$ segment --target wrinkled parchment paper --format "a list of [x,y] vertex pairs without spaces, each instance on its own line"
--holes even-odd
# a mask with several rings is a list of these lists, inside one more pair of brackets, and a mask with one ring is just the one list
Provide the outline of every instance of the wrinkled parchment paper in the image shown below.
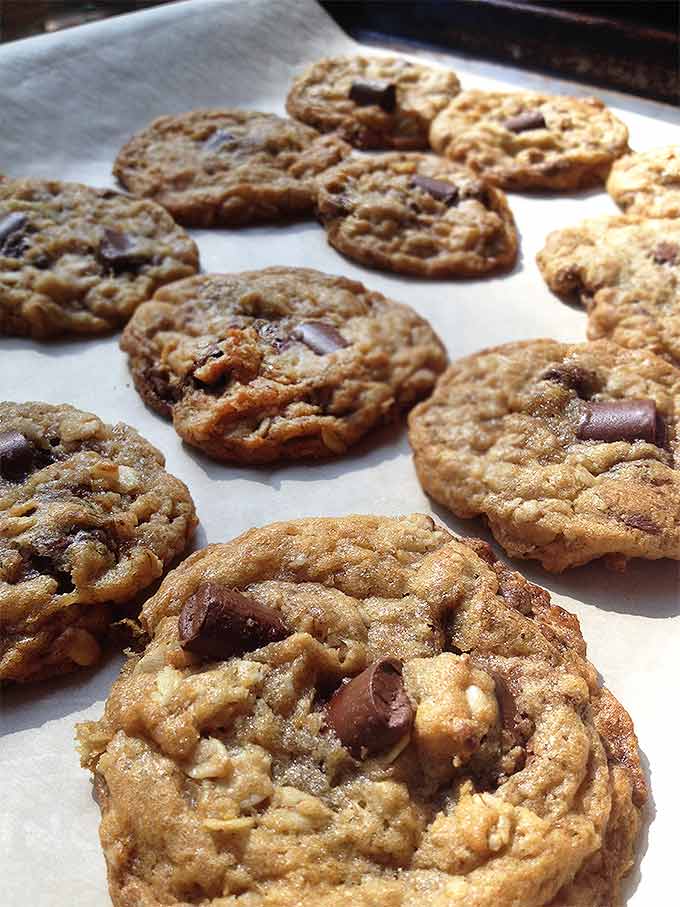
[[[120,144],[155,116],[206,106],[240,106],[283,114],[286,89],[296,69],[318,57],[351,50],[354,45],[312,0],[194,0],[1,47],[0,170],[11,176],[36,175],[112,186],[111,165]],[[427,501],[416,480],[404,429],[383,431],[338,462],[254,470],[217,465],[181,444],[170,426],[144,407],[134,391],[115,337],[47,345],[0,337],[0,391],[3,399],[66,402],[95,412],[107,421],[126,420],[165,452],[169,469],[189,484],[202,522],[197,545],[228,539],[254,525],[303,515],[429,511],[459,533],[488,537],[479,521],[460,522]],[[97,839],[98,813],[72,743],[75,721],[97,717],[122,660],[114,655],[96,671],[0,694],[0,902],[8,907],[101,907],[108,904],[104,862]],[[526,562],[517,565],[530,579],[549,588],[558,602],[579,615],[593,662],[634,718],[652,790],[637,863],[627,887],[629,907],[669,906],[676,900],[678,704],[680,621],[678,568],[673,562],[634,563],[625,575],[611,574],[597,563],[555,578]],[[593,191],[571,196],[509,197],[522,238],[522,256],[512,275],[476,281],[421,281],[370,271],[344,259],[329,246],[316,222],[230,231],[195,231],[204,270],[241,270],[276,264],[307,266],[360,279],[373,288],[413,306],[433,323],[454,358],[479,348],[526,337],[551,336],[568,342],[585,339],[585,313],[560,302],[546,289],[533,259],[549,231],[585,217],[617,210],[605,192]],[[629,125],[632,147],[641,150],[677,140],[680,117],[673,108],[619,94],[598,92]],[[593,94],[589,88],[465,58],[418,53],[456,69],[465,88],[532,88],[579,94]]]

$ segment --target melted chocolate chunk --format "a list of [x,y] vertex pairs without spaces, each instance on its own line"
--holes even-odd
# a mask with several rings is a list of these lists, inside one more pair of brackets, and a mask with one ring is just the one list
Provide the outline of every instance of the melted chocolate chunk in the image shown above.
[[675,264],[678,254],[679,248],[677,244],[666,241],[660,241],[657,245],[653,253],[653,259],[658,264]]
[[388,113],[392,113],[396,107],[396,84],[384,81],[367,81],[359,80],[352,83],[349,92],[349,98],[360,106],[376,105]]
[[28,222],[27,216],[20,212],[13,212],[3,218],[0,222],[0,255],[11,258],[20,259],[28,247],[26,238],[23,232]]
[[555,382],[570,390],[574,390],[578,397],[588,399],[597,390],[598,382],[596,372],[571,363],[563,363],[547,370],[542,376],[542,380]]
[[339,332],[330,324],[320,321],[307,321],[300,324],[294,329],[291,335],[293,338],[302,342],[318,355],[326,355],[350,345]]
[[661,527],[643,514],[634,513],[624,514],[618,517],[619,521],[632,528],[654,535],[658,535],[661,531]]
[[546,128],[546,123],[543,115],[539,110],[525,112],[510,118],[503,123],[504,128],[514,133],[519,133],[532,130]]
[[99,258],[102,263],[117,273],[128,271],[134,271],[149,260],[148,255],[137,248],[134,239],[125,233],[114,229],[104,229],[104,236],[99,249]]
[[585,408],[577,432],[577,437],[582,440],[593,440],[606,442],[643,440],[661,447],[665,445],[666,428],[662,417],[657,413],[655,401],[648,399],[632,399],[590,403]]
[[212,152],[217,151],[227,144],[234,142],[237,139],[235,135],[223,129],[217,129],[203,144],[203,150],[205,151]]
[[443,202],[448,206],[455,205],[459,197],[459,191],[457,187],[449,182],[435,179],[420,175],[414,175],[411,180],[411,185],[421,189],[434,198]]
[[22,482],[32,470],[34,465],[35,449],[32,443],[22,434],[13,430],[0,432],[0,475],[7,480],[13,482]]

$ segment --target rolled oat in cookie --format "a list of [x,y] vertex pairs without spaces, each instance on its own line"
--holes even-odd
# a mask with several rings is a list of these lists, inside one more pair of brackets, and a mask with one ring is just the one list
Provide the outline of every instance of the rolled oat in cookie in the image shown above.
[[639,153],[632,153],[616,161],[611,170],[607,182],[607,190],[619,207],[627,214],[653,218],[680,218],[680,146],[674,145]]
[[153,638],[144,654],[129,661],[109,696],[103,719],[78,725],[82,764],[92,772],[102,815],[100,832],[113,904],[149,907],[171,904],[270,907],[375,907],[379,905],[474,907],[589,907],[619,904],[620,879],[632,865],[645,788],[634,730],[626,711],[603,686],[587,660],[577,619],[551,603],[548,594],[496,560],[484,542],[457,539],[423,514],[399,518],[369,516],[291,521],[270,525],[198,552],[171,573],[144,608],[142,619]]
[[139,591],[150,585],[185,548],[197,522],[193,503],[185,485],[164,470],[164,457],[127,424],[107,425],[94,415],[66,405],[0,403],[0,682],[38,680],[95,664],[101,656],[101,643],[112,618],[112,607],[132,601]]
[[460,517],[484,516],[496,539],[511,556],[539,560],[545,569],[556,573],[601,557],[620,570],[628,558],[680,558],[680,474],[677,470],[679,442],[680,372],[657,356],[624,349],[606,341],[569,345],[552,340],[530,340],[492,348],[457,361],[441,377],[432,396],[410,413],[409,432],[416,469],[425,491]]
[[318,216],[326,230],[329,243],[343,254],[368,266],[404,274],[433,278],[452,277],[472,277],[512,268],[517,256],[518,240],[513,218],[504,195],[468,170],[429,155],[394,153],[353,158],[330,170],[319,183]]
[[275,267],[253,272],[203,275],[171,286],[138,312],[122,339],[137,390],[149,406],[172,419],[177,433],[186,441],[219,460],[256,464],[297,458],[340,455],[374,427],[393,419],[429,392],[447,363],[444,348],[428,323],[407,306],[395,303],[357,282],[308,269]]
[[134,195],[151,198],[166,208],[178,223],[194,227],[238,226],[251,223],[275,221],[312,214],[317,193],[316,180],[321,173],[344,158],[352,149],[337,136],[321,136],[316,130],[295,121],[270,114],[233,109],[206,109],[158,118],[128,141],[116,158],[113,174]]

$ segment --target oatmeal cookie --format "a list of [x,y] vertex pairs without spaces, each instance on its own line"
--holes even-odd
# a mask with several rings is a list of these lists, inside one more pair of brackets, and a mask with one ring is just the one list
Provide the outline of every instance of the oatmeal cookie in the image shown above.
[[413,153],[393,153],[378,156],[354,158],[330,170],[320,182],[318,213],[331,245],[347,256],[369,266],[405,274],[427,277],[473,277],[494,271],[507,270],[516,262],[518,241],[513,218],[504,195],[468,170],[431,156]]
[[545,247],[537,256],[539,267],[550,288],[560,296],[580,301],[589,311],[588,334],[590,339],[608,338],[625,347],[649,350],[676,365],[680,365],[680,219],[648,219],[630,216],[591,218],[574,227],[556,231],[548,236]]
[[230,543],[209,546],[170,574],[141,616],[153,637],[143,657],[132,657],[113,688],[102,719],[78,726],[82,763],[94,774],[94,790],[102,811],[101,836],[113,904],[155,907],[169,903],[257,907],[373,907],[379,905],[474,907],[591,907],[617,904],[620,879],[631,866],[645,789],[632,722],[587,662],[577,619],[550,602],[549,594],[498,562],[484,542],[457,539],[418,514],[403,518],[365,517],[299,520],[252,530]]
[[610,566],[623,570],[627,558],[680,558],[680,474],[676,468],[679,444],[680,372],[660,358],[640,351],[628,351],[606,341],[570,345],[551,340],[530,340],[489,349],[455,362],[440,379],[432,396],[412,412],[409,422],[415,464],[423,489],[462,518],[484,515],[497,540],[511,556],[539,560],[546,570],[557,572],[606,556]]
[[288,95],[286,106],[290,115],[324,132],[336,131],[355,147],[367,149],[419,150],[429,148],[428,134],[431,121],[460,91],[458,78],[450,69],[428,66],[393,57],[373,57],[349,56],[324,59],[312,64],[294,83]]
[[168,564],[183,551],[196,523],[194,505],[185,484],[165,472],[163,455],[126,424],[107,425],[91,414],[66,405],[0,403],[0,681],[32,681],[92,665],[100,659],[100,642],[109,627],[111,604],[127,602],[160,576]]
[[178,223],[193,227],[234,226],[311,215],[316,197],[316,177],[350,153],[350,147],[336,136],[321,136],[316,130],[292,120],[270,114],[232,109],[207,109],[158,118],[131,139],[118,154],[113,171],[119,182],[135,195],[152,198],[167,209]]
[[607,190],[618,205],[628,214],[654,218],[680,218],[680,145],[654,149],[643,153],[633,153],[617,160],[611,170],[607,183]]
[[39,339],[68,334],[102,334],[124,324],[137,306],[161,286],[188,276],[198,271],[198,249],[192,240],[160,206],[106,189],[94,189],[81,184],[34,179],[0,181],[0,334],[32,336]]
[[165,416],[171,416],[179,436],[216,459],[255,464],[302,457],[317,457],[341,454],[373,427],[384,422],[429,393],[446,363],[445,349],[426,321],[406,306],[397,304],[351,280],[306,269],[276,267],[229,275],[201,275],[167,288],[141,309],[122,337],[121,346],[127,353],[136,388],[147,404]]
[[598,99],[557,96],[526,91],[506,93],[471,90],[462,93],[434,119],[430,132],[430,143],[434,150],[484,176],[496,185],[512,190],[546,189],[569,190],[603,183],[613,161],[628,150],[628,129]]

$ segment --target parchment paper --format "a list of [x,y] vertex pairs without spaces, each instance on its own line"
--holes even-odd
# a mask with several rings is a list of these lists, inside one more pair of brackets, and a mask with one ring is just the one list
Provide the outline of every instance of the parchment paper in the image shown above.
[[[281,113],[293,71],[314,58],[350,50],[354,45],[312,0],[194,0],[0,48],[1,119],[0,170],[12,176],[32,175],[111,185],[110,166],[121,143],[155,116],[202,106],[240,106]],[[166,453],[169,469],[189,484],[202,522],[197,544],[227,539],[256,524],[315,514],[431,512],[457,532],[489,538],[479,521],[461,522],[429,503],[417,482],[404,429],[384,431],[338,462],[254,470],[220,466],[181,444],[170,426],[143,406],[132,385],[116,337],[48,345],[0,338],[0,391],[3,399],[69,402],[111,421],[127,420]],[[97,716],[122,660],[114,656],[95,672],[0,694],[0,905],[99,907],[108,904],[104,864],[97,839],[98,813],[72,744],[74,722]],[[679,577],[675,562],[635,563],[625,575],[610,574],[599,563],[554,577],[525,561],[516,566],[580,617],[592,660],[634,718],[652,786],[640,851],[642,856],[628,883],[629,907],[677,904],[678,721]],[[512,275],[477,281],[418,281],[367,270],[346,260],[326,244],[324,233],[314,221],[293,226],[195,232],[204,270],[241,270],[276,264],[307,266],[356,278],[425,314],[444,339],[451,358],[512,339],[548,336],[571,342],[585,339],[585,313],[558,302],[545,287],[533,259],[549,231],[590,215],[617,211],[604,191],[567,196],[509,197],[522,237],[522,257]],[[640,150],[677,140],[680,117],[672,107],[599,91],[630,128],[632,147]],[[455,68],[466,88],[519,86],[580,94],[594,93],[589,88],[460,57],[420,54]]]

